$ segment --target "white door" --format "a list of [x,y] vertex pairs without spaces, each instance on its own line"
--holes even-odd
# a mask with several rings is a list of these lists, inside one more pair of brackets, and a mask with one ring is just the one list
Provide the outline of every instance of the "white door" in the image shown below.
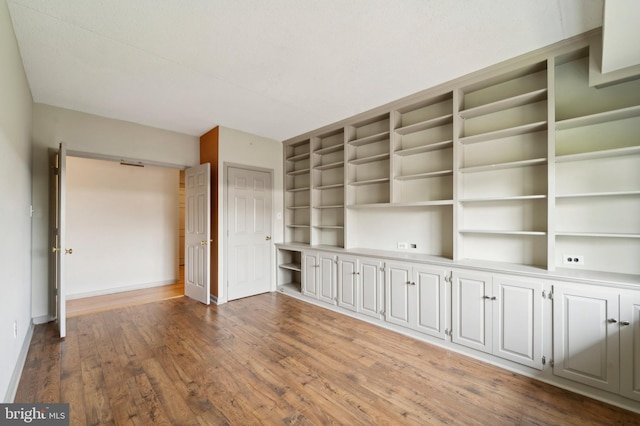
[[228,300],[233,300],[271,291],[271,272],[272,268],[271,253],[272,198],[271,173],[229,166],[227,180],[228,195],[226,207],[228,234],[226,261],[228,273],[227,292]]
[[303,252],[302,269],[302,276],[303,280],[302,285],[302,291],[304,295],[316,298],[318,291],[317,287],[318,279],[318,271],[317,254],[313,253]]
[[57,160],[57,175],[56,198],[56,244],[53,248],[53,251],[56,255],[56,317],[61,339],[66,336],[66,305],[65,280],[65,254],[72,254],[72,250],[66,248],[66,239],[65,235],[66,225],[66,150],[63,144],[60,142]]
[[412,284],[412,267],[408,265],[397,263],[388,263],[385,268],[386,274],[386,304],[385,315],[388,322],[406,327],[410,327],[410,287]]
[[185,174],[185,284],[185,295],[206,305],[210,304],[210,254],[211,250],[210,225],[210,164],[206,163],[192,168],[186,169]]
[[437,268],[431,268],[423,266],[414,266],[415,289],[417,293],[413,302],[417,313],[416,323],[415,326],[416,330],[429,335],[443,339],[447,337],[445,333],[446,327],[447,312],[446,305],[446,270]]
[[619,392],[619,327],[617,323],[619,308],[617,291],[592,289],[585,285],[560,285],[554,285],[553,313],[554,345],[554,361],[553,374],[612,392]]
[[358,312],[365,314],[374,318],[381,318],[383,308],[381,287],[382,289],[382,279],[381,274],[382,262],[378,260],[372,259],[360,258],[358,264],[358,289],[357,293],[358,297]]
[[452,342],[486,352],[492,352],[492,299],[492,280],[490,275],[479,273],[465,273],[461,275],[454,271],[452,275]]
[[620,371],[625,372],[621,376],[620,393],[628,398],[640,401],[640,294],[636,291],[623,291],[620,295],[620,317],[619,321],[620,331],[620,361],[621,359]]
[[329,254],[319,254],[319,278],[318,299],[331,304],[336,304],[336,256]]
[[340,256],[338,263],[338,305],[342,307],[353,311],[357,311],[357,292],[358,288],[357,285],[359,272],[357,266],[357,258],[345,257]]

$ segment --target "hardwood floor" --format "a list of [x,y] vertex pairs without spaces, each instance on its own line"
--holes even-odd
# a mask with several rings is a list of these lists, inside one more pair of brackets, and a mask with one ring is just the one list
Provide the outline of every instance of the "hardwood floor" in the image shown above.
[[71,425],[126,424],[210,424],[214,425],[283,424],[376,424],[545,425],[640,424],[640,416],[406,337],[276,293],[271,293],[207,307],[183,297],[68,319],[68,336],[62,341],[56,338],[54,324],[37,325],[15,402],[70,402]]

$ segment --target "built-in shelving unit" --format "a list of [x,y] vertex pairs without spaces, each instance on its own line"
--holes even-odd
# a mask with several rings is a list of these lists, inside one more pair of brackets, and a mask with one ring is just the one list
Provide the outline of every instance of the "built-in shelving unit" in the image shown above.
[[556,205],[554,214],[556,221],[555,236],[556,256],[554,260],[556,268],[576,268],[581,266],[566,265],[563,260],[567,255],[576,254],[584,256],[586,269],[640,275],[640,174],[640,81],[636,80],[600,88],[589,87],[587,83],[588,57],[586,50],[580,50],[559,59],[555,68],[556,80],[555,172]]
[[294,291],[301,292],[301,279],[302,263],[301,252],[297,250],[292,250],[279,248],[277,251],[278,279],[279,287]]
[[[640,275],[640,139],[640,79],[598,88],[589,87],[589,46],[594,41],[586,38],[580,42],[453,81],[320,130],[285,142],[287,232],[286,241],[343,248],[358,247],[394,251],[408,243],[408,253],[426,254],[449,259],[528,267],[554,270],[568,267],[594,271]],[[563,259],[567,254],[584,256],[586,265],[565,265]]]

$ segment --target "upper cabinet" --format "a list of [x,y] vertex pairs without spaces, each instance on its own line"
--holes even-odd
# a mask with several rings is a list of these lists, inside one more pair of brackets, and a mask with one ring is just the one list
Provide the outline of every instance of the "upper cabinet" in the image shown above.
[[601,34],[595,31],[438,86],[285,142],[286,241],[344,248],[364,248],[435,256],[456,261],[471,261],[504,270],[523,266],[550,270],[579,269],[589,276],[590,271],[640,277],[640,100],[640,78],[596,88],[589,85],[590,56]]

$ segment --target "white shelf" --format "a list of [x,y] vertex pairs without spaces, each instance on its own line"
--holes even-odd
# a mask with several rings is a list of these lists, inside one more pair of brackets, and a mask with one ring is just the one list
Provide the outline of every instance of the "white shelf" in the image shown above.
[[472,173],[489,171],[507,169],[514,168],[529,167],[546,164],[547,162],[547,158],[537,158],[539,159],[534,159],[511,162],[501,163],[488,165],[460,168],[460,172],[465,173]]
[[603,197],[628,196],[640,196],[640,190],[636,191],[623,191],[605,192],[583,193],[560,194],[556,194],[556,198],[562,199],[573,198]]
[[595,159],[615,157],[630,155],[640,154],[640,146],[632,146],[634,147],[629,147],[606,150],[593,151],[589,152],[556,156],[556,163],[560,163]]
[[344,229],[344,226],[334,225],[315,225],[312,227],[316,228],[321,229]]
[[622,233],[604,233],[582,232],[563,232],[555,232],[556,236],[565,237],[579,237],[602,238],[613,238],[636,239],[640,239],[640,234]]
[[348,142],[352,146],[360,146],[381,141],[386,140],[384,139],[389,139],[390,131],[380,133],[376,134],[366,137],[354,140]]
[[423,179],[443,176],[452,175],[454,171],[450,170],[443,170],[439,171],[429,172],[410,175],[398,176],[394,179],[401,181],[408,180]]
[[427,201],[405,202],[398,202],[390,203],[388,207],[395,207],[399,208],[406,207],[420,207],[443,206],[453,206],[453,200],[448,199],[446,200],[433,200]]
[[461,233],[485,234],[504,235],[508,235],[531,236],[545,236],[547,233],[543,231],[524,231],[502,230],[488,230],[468,229],[464,229],[459,231]]
[[338,183],[340,184],[334,184],[319,186],[314,187],[314,189],[319,190],[324,190],[329,189],[340,188],[344,187],[344,184],[342,183]]
[[484,142],[520,135],[537,132],[547,129],[547,121],[541,121],[539,122],[531,123],[523,125],[480,134],[462,137],[460,138],[460,142],[464,144],[468,144]]
[[363,181],[359,181],[351,182],[350,185],[353,186],[360,186],[376,184],[388,182],[391,180],[388,178],[378,178],[380,179],[375,179]]
[[301,267],[300,264],[292,263],[286,263],[284,264],[280,264],[279,267],[281,268],[299,272],[301,271]]
[[290,228],[310,228],[310,225],[306,225],[292,224],[287,224],[286,226]]
[[547,99],[547,89],[546,88],[515,96],[465,110],[459,112],[461,118],[466,119],[472,118],[497,112],[516,107],[533,103]]
[[527,195],[525,196],[520,196],[498,197],[491,197],[469,198],[461,199],[460,202],[465,203],[497,202],[528,200],[545,199],[548,197],[545,195]]
[[287,156],[287,161],[297,161],[306,159],[310,157],[310,155],[307,151],[307,153],[304,153],[295,155],[288,157]]
[[574,118],[558,121],[556,123],[556,130],[564,130],[608,122],[614,121],[640,116],[640,106],[634,106],[625,108],[609,111]]
[[344,205],[330,205],[322,206],[324,205],[320,205],[318,206],[314,206],[315,209],[337,209],[344,208]]
[[344,149],[344,145],[342,144],[338,144],[336,145],[330,146],[318,149],[313,153],[315,154],[322,155],[340,151]]
[[387,208],[393,206],[393,205],[387,202],[382,202],[384,203],[373,203],[355,204],[351,204],[347,206],[347,208],[352,209],[359,209],[380,208]]
[[390,157],[389,153],[382,153],[384,154],[379,154],[377,155],[350,160],[349,163],[353,165],[359,165],[378,161],[382,161],[390,158]]
[[300,206],[291,206],[286,208],[289,209],[294,210],[297,209],[308,209],[311,207],[308,205],[302,205]]
[[404,149],[395,151],[394,154],[400,156],[407,156],[439,150],[450,148],[453,146],[453,141],[451,140],[444,141],[430,144],[412,148]]
[[343,161],[339,161],[337,162],[332,163],[316,166],[314,168],[315,170],[322,171],[331,169],[336,168],[344,167],[344,163]]
[[310,189],[310,187],[303,187],[299,188],[295,188],[287,189],[288,192],[296,192],[309,191]]
[[447,115],[420,122],[406,126],[395,129],[395,132],[401,135],[405,135],[409,134],[452,123],[453,121],[453,117],[452,113]]
[[288,172],[287,173],[288,176],[295,176],[307,174],[311,171],[310,170],[309,168],[305,168],[307,169],[296,170]]

